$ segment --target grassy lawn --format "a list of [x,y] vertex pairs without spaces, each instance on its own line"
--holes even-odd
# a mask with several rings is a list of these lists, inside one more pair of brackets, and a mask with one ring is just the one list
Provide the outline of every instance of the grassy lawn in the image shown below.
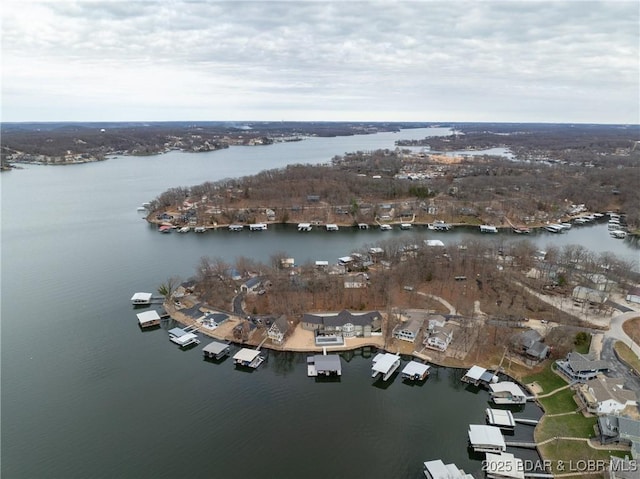
[[[609,462],[609,456],[624,457],[626,452],[617,450],[607,450],[593,449],[583,442],[563,440],[558,440],[538,447],[540,452],[545,459],[552,461],[552,472],[557,473],[563,473],[572,472],[567,469],[571,461],[574,465],[581,464],[585,464],[578,461],[597,460]],[[564,465],[564,470],[560,470],[559,465],[561,460]],[[582,471],[572,471],[576,473]],[[598,476],[588,476],[592,478]]]
[[545,416],[542,421],[538,426],[536,430],[536,441],[540,442],[553,437],[572,437],[589,438],[595,436],[594,427],[597,422],[596,417],[585,417],[580,413],[567,415],[554,417],[549,417]]
[[620,341],[617,341],[614,346],[614,348],[619,357],[633,368],[636,372],[636,373],[640,374],[640,360],[638,357],[627,345]]
[[575,346],[575,351],[581,354],[588,354],[590,349],[591,337],[589,337],[589,338],[586,342],[576,345]]
[[570,389],[564,389],[566,390],[559,391],[551,396],[539,399],[539,401],[543,407],[546,414],[554,414],[575,411],[578,407],[573,398],[575,392]]
[[542,394],[548,393],[554,390],[567,385],[566,381],[552,370],[553,362],[548,360],[548,363],[543,371],[538,373],[526,376],[521,379],[524,384],[535,382],[541,386],[543,390]]

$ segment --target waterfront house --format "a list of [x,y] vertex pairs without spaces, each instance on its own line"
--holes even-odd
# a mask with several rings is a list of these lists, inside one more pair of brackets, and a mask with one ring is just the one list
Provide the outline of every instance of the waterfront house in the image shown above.
[[150,304],[152,297],[152,293],[141,292],[137,292],[132,296],[131,301],[133,305],[146,305]]
[[370,337],[372,333],[381,331],[382,321],[382,317],[379,311],[351,313],[347,309],[336,313],[305,313],[301,321],[302,329],[315,331],[319,334],[334,334],[345,338],[352,337]]
[[628,408],[633,412],[637,413],[638,397],[638,393],[634,391],[628,390],[623,388],[624,380],[621,378],[611,378],[607,377],[602,374],[598,374],[595,378],[591,379],[580,385],[577,389],[577,396],[586,408],[589,413],[600,415],[619,414]]
[[542,335],[534,329],[529,329],[517,334],[512,339],[512,350],[524,357],[528,363],[537,363],[547,358],[549,354],[549,348],[543,341]]
[[372,359],[372,378],[381,377],[383,381],[387,381],[400,365],[401,359],[399,355],[388,353],[379,353]]
[[446,350],[453,339],[453,334],[452,327],[448,325],[436,326],[430,329],[428,336],[424,339],[423,344],[428,348],[443,352]]
[[151,310],[152,311],[147,311],[137,314],[138,321],[141,328],[148,328],[160,325],[161,318],[157,311]]
[[599,439],[604,444],[609,444],[616,443],[631,446],[631,455],[634,460],[640,460],[640,421],[623,416],[613,415],[603,416],[598,418]]
[[496,404],[505,404],[509,405],[516,404],[522,404],[526,403],[527,397],[526,395],[518,385],[509,381],[504,381],[502,382],[489,384],[492,401]]
[[583,382],[595,378],[598,373],[607,371],[610,368],[608,362],[603,360],[596,360],[589,356],[574,352],[569,352],[565,360],[557,360],[556,363],[558,370],[564,374],[570,381]]
[[393,338],[399,339],[410,342],[414,342],[418,335],[423,324],[422,320],[416,318],[408,321],[405,321],[397,325],[396,326],[393,331]]
[[500,429],[498,427],[485,425],[469,425],[468,435],[470,444],[475,452],[481,452],[498,453],[506,451],[506,445]]
[[352,274],[345,276],[343,284],[345,289],[362,289],[368,287],[368,275],[361,273]]
[[341,365],[340,356],[336,354],[324,355],[319,354],[307,357],[307,368],[309,377],[326,376],[341,376]]
[[268,337],[274,343],[279,345],[283,344],[286,337],[289,331],[289,323],[285,315],[282,315],[273,323],[267,332]]
[[212,359],[219,359],[230,354],[230,348],[229,344],[216,341],[213,341],[203,348],[203,353],[205,358]]
[[444,464],[443,461],[438,459],[424,462],[424,474],[427,479],[473,479],[473,475],[465,473],[464,470],[460,469],[454,464]]

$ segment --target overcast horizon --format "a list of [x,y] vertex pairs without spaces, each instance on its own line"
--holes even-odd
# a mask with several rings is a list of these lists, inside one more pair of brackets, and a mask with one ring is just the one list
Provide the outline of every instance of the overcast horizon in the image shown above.
[[2,4],[2,122],[308,121],[583,123],[606,124],[640,124],[640,10],[638,1],[525,1],[521,2],[465,1],[268,2],[228,1],[33,1],[9,1]]

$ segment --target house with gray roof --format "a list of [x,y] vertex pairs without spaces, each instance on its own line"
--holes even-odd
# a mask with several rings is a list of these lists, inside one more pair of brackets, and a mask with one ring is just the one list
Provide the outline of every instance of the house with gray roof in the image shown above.
[[319,313],[305,313],[301,321],[302,329],[315,331],[319,334],[333,334],[347,338],[350,337],[370,337],[372,333],[381,331],[382,323],[382,317],[379,311],[353,313],[347,310],[343,310],[337,313],[333,312]]
[[637,412],[638,398],[638,392],[623,388],[624,379],[620,378],[611,378],[607,377],[602,374],[598,374],[595,378],[591,379],[580,385],[577,389],[577,395],[580,400],[585,406],[589,413],[600,415],[620,414],[625,410]]
[[549,353],[549,347],[543,342],[543,338],[541,334],[535,330],[531,329],[527,330],[515,335],[512,339],[512,350],[524,357],[526,361],[536,363],[546,359]]
[[395,326],[393,333],[393,337],[399,339],[410,342],[414,342],[418,335],[423,324],[422,320],[415,318],[408,321],[405,321]]
[[276,344],[282,345],[289,331],[290,327],[289,323],[285,315],[281,315],[271,326],[267,332],[268,337]]
[[576,286],[573,290],[572,297],[575,301],[593,303],[597,305],[604,304],[608,298],[608,294],[605,292],[582,286]]
[[640,421],[623,416],[613,415],[603,416],[598,418],[599,439],[604,444],[616,443],[629,445],[631,449],[631,455],[633,459],[640,459]]
[[247,293],[252,292],[256,292],[260,287],[262,282],[260,278],[258,277],[253,277],[248,280],[242,285],[241,286],[241,291]]
[[596,377],[598,373],[607,371],[609,368],[609,362],[602,360],[597,360],[589,356],[574,352],[569,352],[565,360],[557,360],[556,364],[559,370],[568,378],[572,381],[579,382],[583,382]]

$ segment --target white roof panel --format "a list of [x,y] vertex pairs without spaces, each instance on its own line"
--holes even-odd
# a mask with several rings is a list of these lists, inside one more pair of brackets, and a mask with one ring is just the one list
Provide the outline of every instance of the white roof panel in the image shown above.
[[156,310],[150,310],[152,311],[148,311],[142,312],[137,314],[138,320],[140,324],[143,324],[148,322],[157,321],[161,319],[159,315]]
[[375,363],[373,365],[372,369],[376,371],[384,373],[388,372],[396,361],[400,359],[400,356],[389,353],[385,353],[383,354],[378,354],[374,359]]
[[507,392],[514,396],[525,396],[525,394],[519,386],[512,382],[507,381],[488,385],[493,393]]
[[235,360],[250,362],[252,361],[259,355],[260,351],[246,348],[243,348],[234,355],[233,358]]
[[472,445],[485,445],[503,448],[504,450],[506,447],[505,441],[499,428],[494,426],[480,425],[469,425],[469,439]]
[[479,380],[481,377],[486,371],[486,369],[479,366],[474,365],[471,369],[469,369],[465,375],[465,377],[467,377],[473,380]]
[[137,292],[132,296],[131,301],[148,301],[152,298],[152,293],[141,292]]
[[414,361],[410,361],[404,368],[402,371],[402,374],[416,375],[420,375],[420,376],[430,369],[430,366]]

